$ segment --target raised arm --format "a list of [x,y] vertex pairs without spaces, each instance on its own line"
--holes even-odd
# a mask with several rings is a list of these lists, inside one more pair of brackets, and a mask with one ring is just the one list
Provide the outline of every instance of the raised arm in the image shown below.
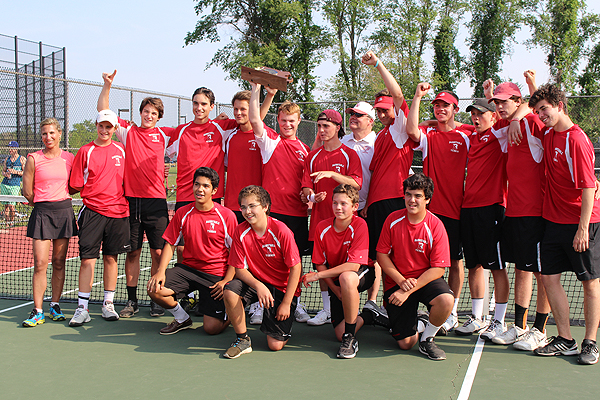
[[255,137],[262,138],[264,134],[264,126],[261,115],[262,111],[261,108],[259,112],[259,105],[260,91],[261,85],[250,81],[251,87],[251,97],[249,103],[249,118]]
[[406,126],[407,133],[412,140],[418,143],[420,142],[420,138],[421,132],[419,126],[419,116],[420,104],[422,97],[426,95],[431,88],[430,84],[426,82],[420,82],[417,86],[414,98],[413,99],[407,119],[407,128]]
[[265,86],[265,90],[267,91],[267,94],[260,108],[260,114],[261,120],[264,120],[269,110],[275,95],[277,93],[277,89],[275,89]]
[[367,51],[362,58],[362,62],[367,65],[373,65],[377,69],[381,76],[387,89],[388,89],[393,99],[394,105],[397,112],[401,107],[404,101],[404,96],[402,91],[400,87],[395,79],[376,55],[373,51]]
[[118,70],[114,70],[113,74],[102,73],[102,77],[104,82],[100,95],[98,99],[97,107],[97,111],[101,111],[109,108],[109,95],[112,84],[115,76]]
[[535,81],[536,71],[534,70],[529,69],[524,72],[524,76],[527,84],[528,86],[530,97],[537,90],[536,79]]

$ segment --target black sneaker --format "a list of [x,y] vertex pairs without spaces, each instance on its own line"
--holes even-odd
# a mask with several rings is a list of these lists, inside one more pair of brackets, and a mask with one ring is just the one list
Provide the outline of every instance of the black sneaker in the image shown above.
[[369,322],[372,321],[372,325],[380,326],[388,329],[390,328],[390,324],[388,316],[382,312],[383,310],[377,306],[372,302],[367,302],[363,308],[361,314],[364,319],[364,314],[368,313],[371,316],[366,318]]
[[423,341],[419,341],[419,351],[430,359],[433,360],[445,360],[446,356],[445,352],[440,348],[436,344],[433,337],[429,337]]
[[155,303],[151,301],[150,306],[150,316],[153,317],[159,317],[164,315],[165,313],[164,308],[163,308]]
[[579,364],[588,365],[592,365],[597,363],[599,358],[599,352],[597,344],[593,341],[588,339],[584,339],[582,343],[581,349],[581,353],[579,355],[577,360]]
[[537,348],[533,352],[534,354],[542,356],[567,355],[574,355],[578,354],[578,347],[576,342],[573,338],[570,342],[564,338],[560,336],[554,336],[549,339],[549,343],[542,347]]
[[342,342],[340,346],[339,350],[337,354],[337,358],[346,359],[350,359],[355,357],[358,350],[358,342],[356,338],[351,334],[345,333],[342,338]]
[[125,307],[120,311],[119,316],[121,318],[129,318],[135,316],[133,315],[139,312],[138,301],[128,300]]
[[186,296],[179,301],[180,306],[183,308],[186,313],[191,314],[193,309],[197,306],[197,301],[195,297],[190,297]]

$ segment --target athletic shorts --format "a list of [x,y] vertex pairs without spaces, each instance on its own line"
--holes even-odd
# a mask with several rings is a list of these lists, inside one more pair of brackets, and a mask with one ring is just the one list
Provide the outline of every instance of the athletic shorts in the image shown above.
[[[195,201],[183,201],[179,202],[176,202],[174,211],[176,211],[180,208],[184,206],[194,202]],[[178,246],[184,246],[185,244],[184,240],[183,235],[179,238]]]
[[121,218],[115,218],[107,217],[89,209],[88,207],[83,207],[80,212],[78,217],[79,235],[79,245],[80,257],[83,259],[94,259],[99,258],[101,246],[103,255],[111,255],[113,256],[130,251],[130,241],[129,221],[127,217]]
[[[292,324],[294,320],[294,315],[297,303],[297,297],[294,295],[290,308],[290,316],[285,320],[279,321],[275,318],[277,310],[281,303],[285,294],[273,286],[265,283],[265,285],[270,291],[275,301],[273,307],[263,309],[263,320],[261,326],[261,331],[274,339],[281,341],[286,341],[291,338]],[[257,291],[239,279],[234,279],[226,284],[225,289],[230,291],[241,297],[244,305],[251,304],[258,301]]]
[[501,230],[504,217],[504,207],[498,204],[493,205],[473,208],[465,208],[461,209],[460,228],[465,259],[467,268],[470,269],[474,268],[481,264],[483,268],[493,270],[505,268],[504,260],[502,260],[500,249]]
[[523,271],[534,272],[541,272],[540,250],[541,242],[544,235],[544,221],[542,217],[529,217],[505,217],[502,227],[501,254],[505,262],[510,262],[515,263],[516,268]]
[[460,220],[447,217],[441,215],[435,214],[442,222],[444,225],[449,239],[450,251],[450,255],[452,260],[463,260],[463,250],[461,241],[460,224]]
[[73,236],[77,236],[77,227],[71,201],[70,199],[54,202],[39,202],[34,205],[27,227],[26,236],[34,239],[45,240],[68,238]]
[[398,341],[415,335],[417,331],[417,311],[420,302],[430,308],[431,301],[440,295],[448,293],[453,296],[453,292],[443,278],[438,278],[410,295],[404,303],[400,306],[396,306],[389,303],[389,296],[400,288],[397,285],[384,292],[384,304],[387,310],[390,323],[392,336]]
[[390,214],[395,211],[406,208],[404,197],[395,198],[382,200],[373,203],[368,207],[367,214],[367,222],[369,234],[369,259],[376,260],[377,253],[376,249],[385,221]]
[[198,304],[198,310],[205,315],[224,321],[227,317],[225,310],[225,305],[223,300],[217,300],[212,297],[210,287],[224,278],[200,271],[180,263],[176,263],[175,266],[166,270],[165,287],[174,291],[176,300],[184,298],[190,293],[197,290],[199,293]]
[[294,233],[294,237],[299,251],[300,256],[308,255],[312,255],[312,246],[313,242],[308,240],[308,217],[291,216],[277,213],[270,213],[270,216],[282,222]]
[[165,241],[162,237],[169,221],[167,205],[166,199],[156,198],[148,198],[128,197],[130,212],[130,237],[131,251],[139,250],[143,245],[144,233],[145,233],[151,249],[163,249]]
[[[357,288],[359,293],[369,289],[372,286],[375,279],[375,269],[366,265],[361,265],[358,271],[356,272],[359,278],[359,283]],[[334,328],[344,320],[344,312],[342,302],[329,288],[328,290],[330,298],[331,321]],[[335,283],[339,284],[336,278]]]
[[[16,196],[20,196],[21,194],[21,189],[20,185],[12,185],[0,184],[0,194],[3,195]],[[9,205],[14,205],[17,203],[15,202],[2,202],[2,204]]]
[[553,275],[568,271],[574,271],[579,281],[585,281],[600,278],[600,223],[589,223],[589,248],[584,252],[576,252],[573,247],[573,240],[579,224],[559,224],[548,221],[546,221],[545,231],[541,247],[541,256],[542,268],[541,273],[545,275]]

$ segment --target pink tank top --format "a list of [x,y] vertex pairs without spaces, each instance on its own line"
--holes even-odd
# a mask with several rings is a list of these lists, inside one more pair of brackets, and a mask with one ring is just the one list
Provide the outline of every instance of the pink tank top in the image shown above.
[[53,202],[65,200],[70,198],[68,191],[68,183],[70,174],[74,159],[74,155],[68,152],[61,150],[60,156],[50,159],[43,154],[43,149],[34,153],[29,153],[27,157],[32,156],[35,162],[34,183],[34,203],[48,201]]

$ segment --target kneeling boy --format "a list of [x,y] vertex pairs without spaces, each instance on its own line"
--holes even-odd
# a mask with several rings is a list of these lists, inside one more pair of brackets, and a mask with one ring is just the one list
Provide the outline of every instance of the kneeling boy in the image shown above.
[[[191,327],[193,322],[190,317],[177,301],[193,291],[198,290],[200,297],[199,311],[203,313],[203,328],[207,334],[217,334],[223,331],[229,324],[223,300],[223,289],[226,283],[234,277],[234,269],[227,266],[232,237],[237,221],[233,212],[217,203],[213,203],[212,196],[216,193],[219,183],[219,177],[216,171],[207,167],[199,167],[194,174],[193,187],[195,202],[184,206],[178,209],[163,235],[166,242],[162,252],[158,271],[149,280],[147,286],[148,294],[152,301],[169,311],[175,317],[172,322],[160,330],[160,334],[169,335]],[[174,268],[167,269],[178,244],[182,239],[185,243],[183,254],[183,263],[177,263]]]
[[[433,360],[445,360],[446,354],[434,343],[434,337],[451,312],[454,300],[452,292],[443,277],[444,269],[450,265],[450,254],[448,237],[443,224],[437,217],[426,209],[433,195],[433,183],[431,179],[420,172],[406,179],[403,183],[405,197],[406,209],[393,212],[386,220],[377,247],[377,259],[385,275],[384,290],[384,298],[392,329],[392,335],[401,349],[408,350],[419,341],[419,351]],[[429,320],[418,341],[416,326],[419,301],[430,309]]]
[[222,356],[232,359],[252,351],[250,336],[247,336],[244,306],[258,301],[264,309],[261,331],[267,334],[267,342],[270,349],[274,351],[281,350],[289,340],[298,296],[300,291],[298,285],[301,273],[301,261],[293,233],[285,224],[268,216],[271,205],[270,195],[265,189],[259,186],[250,185],[241,190],[238,199],[240,210],[246,221],[238,225],[235,231],[228,264],[236,268],[235,278],[225,286],[224,297],[226,309],[237,337]]
[[307,273],[302,280],[307,288],[311,282],[323,279],[328,287],[331,304],[331,318],[337,339],[342,342],[337,355],[338,358],[354,358],[358,350],[358,342],[354,334],[364,323],[363,317],[358,316],[360,297],[359,293],[368,289],[372,286],[375,278],[375,269],[367,265],[369,244],[368,239],[368,229],[365,220],[355,215],[359,205],[359,194],[357,189],[350,185],[340,184],[333,191],[333,210],[335,217],[320,222],[316,228],[312,260],[316,267],[317,271]]

